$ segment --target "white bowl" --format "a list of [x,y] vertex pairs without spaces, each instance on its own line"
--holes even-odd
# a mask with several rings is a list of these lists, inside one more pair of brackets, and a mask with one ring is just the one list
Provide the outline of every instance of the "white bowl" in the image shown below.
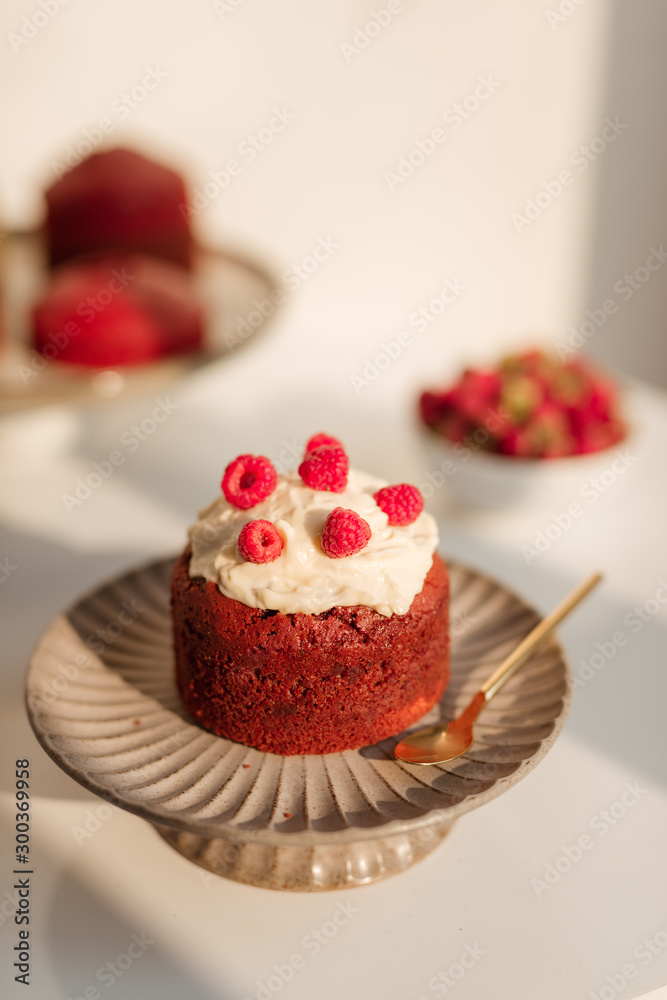
[[547,507],[567,510],[570,504],[584,504],[590,501],[595,491],[604,492],[633,462],[632,438],[628,436],[616,446],[591,454],[549,459],[517,458],[474,449],[464,445],[451,442],[435,432],[423,427],[420,432],[427,461],[423,480],[419,485],[427,502],[437,500],[438,495],[448,495],[456,502],[467,507],[494,509],[514,507]]

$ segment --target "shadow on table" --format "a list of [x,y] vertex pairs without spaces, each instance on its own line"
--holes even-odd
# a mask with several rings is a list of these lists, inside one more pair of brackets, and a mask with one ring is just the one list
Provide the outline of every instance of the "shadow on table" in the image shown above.
[[[667,788],[667,731],[664,725],[664,705],[667,698],[667,678],[664,665],[667,646],[667,627],[657,612],[660,603],[653,596],[662,583],[647,577],[643,603],[623,602],[604,581],[558,630],[575,678],[573,701],[565,731]],[[553,567],[527,566],[520,553],[475,537],[474,530],[457,521],[441,527],[440,549],[447,554],[482,569],[522,595],[536,608],[547,614],[579,581],[577,577],[558,573]],[[604,570],[603,552],[600,565],[592,568]]]
[[158,997],[165,1000],[231,1000],[232,994],[223,984],[215,993],[190,970],[182,965],[172,954],[168,954],[138,920],[128,923],[88,888],[75,872],[66,869],[54,892],[41,932],[48,962],[60,988],[59,996],[65,997],[104,996],[107,990],[116,986],[121,996],[149,998]]
[[[29,724],[24,702],[24,676],[34,647],[51,620],[80,595],[100,581],[115,575],[119,570],[141,560],[136,552],[125,551],[93,553],[70,549],[59,543],[0,526],[0,556],[8,555],[10,566],[16,567],[4,581],[0,591],[2,622],[2,655],[0,663],[0,743],[5,761],[25,757],[31,760],[33,791],[42,797],[72,800],[89,800],[91,795],[56,766],[38,744]],[[6,767],[1,771],[0,790],[13,792],[13,769]]]

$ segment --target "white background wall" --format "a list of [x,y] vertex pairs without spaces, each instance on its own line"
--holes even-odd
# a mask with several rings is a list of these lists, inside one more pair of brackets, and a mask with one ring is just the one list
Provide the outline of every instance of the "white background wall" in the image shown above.
[[[665,125],[665,104],[667,100],[667,61],[664,57],[664,44],[667,37],[667,6],[659,0],[642,0],[638,3],[616,0],[608,45],[608,66],[603,112],[618,116],[629,126],[614,155],[600,159],[585,305],[594,310],[610,295],[618,300],[619,309],[604,326],[604,330],[588,342],[590,351],[620,368],[667,387],[667,340],[664,329],[667,312],[667,271],[661,269],[647,281],[642,269],[651,247],[667,246],[667,196],[663,182],[667,171],[667,129]],[[628,273],[634,280],[630,285],[632,292],[613,289],[619,279],[625,287]]]
[[[136,144],[178,163],[199,188],[237,152],[245,137],[267,125],[275,108],[286,108],[295,120],[250,163],[241,156],[241,173],[198,216],[206,236],[252,250],[281,271],[304,258],[319,237],[331,236],[340,247],[295,295],[274,363],[316,385],[326,355],[326,385],[338,396],[353,393],[350,378],[451,278],[467,289],[372,388],[372,394],[409,396],[414,388],[470,358],[492,357],[506,346],[539,338],[560,340],[604,299],[610,280],[643,262],[644,250],[667,234],[662,188],[664,92],[657,87],[666,13],[658,0],[616,4],[606,0],[394,0],[392,21],[360,51],[342,50],[385,3],[246,0],[182,2],[159,0],[70,0],[35,33],[24,19],[45,21],[37,0],[6,0],[0,26],[3,156],[0,172],[0,210],[7,226],[29,224],[40,218],[40,187],[51,180],[55,163],[105,117],[113,121],[112,139]],[[665,283],[661,273],[590,342],[605,360],[667,382],[660,313]],[[411,177],[391,190],[385,175],[437,126],[448,137]],[[518,230],[511,217],[533,199],[565,168],[573,180],[534,221]],[[630,125],[584,173],[575,150],[599,136],[607,114]],[[480,77],[493,79],[494,93],[458,127],[442,115],[474,92]],[[123,121],[115,109],[151,66],[167,76]],[[650,146],[655,168],[636,170]],[[644,73],[654,74],[649,94],[636,82]],[[624,37],[632,29],[634,49],[623,54]],[[58,0],[42,0],[51,11]]]

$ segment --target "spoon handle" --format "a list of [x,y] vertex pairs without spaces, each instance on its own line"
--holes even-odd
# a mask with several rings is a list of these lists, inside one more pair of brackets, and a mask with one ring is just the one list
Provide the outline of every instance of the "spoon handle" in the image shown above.
[[481,690],[485,696],[485,703],[491,699],[523,665],[537,646],[575,607],[603,578],[599,572],[590,576],[580,584],[548,615],[538,624],[508,656],[482,686]]

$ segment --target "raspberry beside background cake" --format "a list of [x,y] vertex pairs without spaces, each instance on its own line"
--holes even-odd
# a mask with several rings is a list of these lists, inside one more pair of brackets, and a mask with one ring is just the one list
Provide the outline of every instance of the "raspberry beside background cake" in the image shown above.
[[[445,565],[435,553],[437,534],[434,520],[421,510],[422,500],[413,486],[386,487],[385,482],[347,468],[347,458],[337,442],[308,450],[299,471],[277,476],[270,462],[260,456],[242,456],[229,465],[223,483],[225,494],[208,507],[190,530],[190,543],[176,564],[171,582],[177,684],[186,708],[205,729],[249,746],[283,755],[336,752],[368,745],[400,732],[423,716],[441,697],[449,678],[448,579]],[[263,534],[267,554],[238,538],[247,523]]]
[[55,270],[51,281],[33,311],[33,340],[36,349],[51,358],[56,344],[58,361],[87,366],[125,365],[138,364],[201,348],[203,334],[203,311],[188,273],[182,268],[158,258],[135,254],[122,255],[116,254],[69,261]]

